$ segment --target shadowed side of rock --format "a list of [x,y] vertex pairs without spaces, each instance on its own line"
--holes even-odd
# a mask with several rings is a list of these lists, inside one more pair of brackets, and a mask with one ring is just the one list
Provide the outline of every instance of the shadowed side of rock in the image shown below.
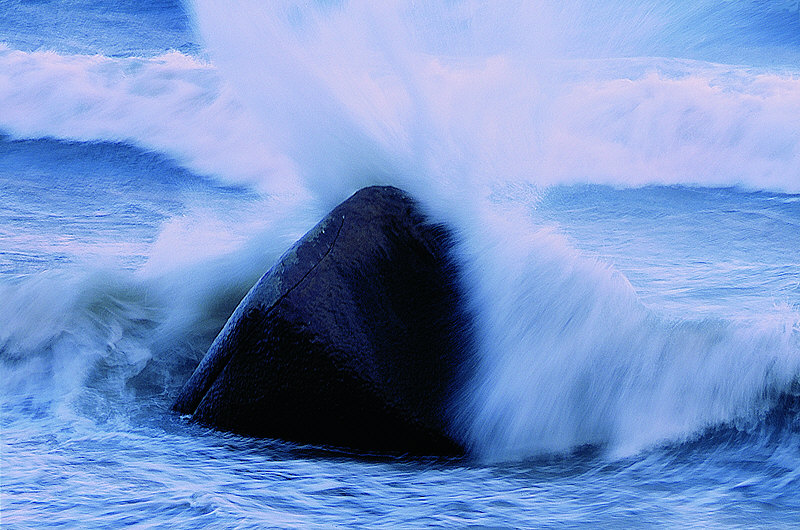
[[464,451],[453,432],[452,406],[470,367],[471,334],[451,253],[452,237],[444,226],[429,223],[415,202],[401,190],[389,187],[369,187],[358,192],[336,208],[297,243],[258,282],[239,305],[180,394],[174,408],[200,422],[238,433],[374,451],[419,454],[457,454]]

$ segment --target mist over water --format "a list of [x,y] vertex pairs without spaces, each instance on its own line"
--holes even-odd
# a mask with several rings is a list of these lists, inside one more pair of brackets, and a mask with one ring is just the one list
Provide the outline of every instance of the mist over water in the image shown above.
[[[796,1],[592,2],[293,2],[199,0],[187,5],[161,1],[145,8],[124,2],[14,4],[0,27],[0,198],[0,364],[5,490],[12,501],[11,524],[24,523],[37,496],[54,500],[62,486],[41,470],[63,478],[65,461],[78,465],[60,521],[89,511],[88,521],[100,526],[134,521],[118,504],[131,499],[127,485],[109,477],[127,472],[143,491],[139,506],[164,525],[234,524],[416,526],[442,522],[496,525],[564,522],[698,524],[790,523],[799,512],[797,455],[800,336],[800,17]],[[296,239],[350,193],[373,183],[399,186],[416,197],[433,220],[448,224],[457,234],[456,252],[476,329],[476,367],[456,406],[458,433],[470,451],[466,461],[452,463],[363,461],[269,441],[253,441],[189,426],[166,410],[244,293]],[[109,491],[109,500],[96,499],[86,484],[99,483]],[[749,502],[755,516],[740,515],[737,505]],[[64,21],[83,21],[88,37]],[[109,465],[104,450],[120,455]]]

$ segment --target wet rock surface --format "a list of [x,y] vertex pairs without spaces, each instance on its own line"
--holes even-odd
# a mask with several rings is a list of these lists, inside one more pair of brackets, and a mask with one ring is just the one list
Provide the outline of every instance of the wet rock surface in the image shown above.
[[360,190],[336,208],[283,255],[243,299],[180,394],[174,408],[207,425],[243,434],[380,452],[419,454],[459,454],[463,451],[454,426],[453,406],[470,365],[470,328],[459,287],[456,267],[451,255],[452,237],[446,226],[429,223],[414,200],[398,188],[372,187]]

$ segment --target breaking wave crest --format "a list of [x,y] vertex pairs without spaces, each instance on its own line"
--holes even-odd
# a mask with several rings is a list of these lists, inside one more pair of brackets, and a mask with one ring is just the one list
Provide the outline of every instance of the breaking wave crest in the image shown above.
[[48,51],[22,52],[0,44],[0,108],[4,108],[0,121],[0,131],[16,138],[53,138],[76,141],[125,142],[169,155],[197,173],[215,176],[223,181],[256,186],[277,172],[281,174],[283,182],[291,182],[291,164],[269,147],[256,125],[220,80],[215,67],[203,60],[176,51],[149,58],[115,58],[98,55],[63,55]]
[[[712,426],[757,419],[798,382],[800,351],[797,310],[789,307],[781,318],[670,320],[643,306],[626,278],[608,265],[580,254],[557,232],[533,225],[527,212],[536,198],[520,195],[498,201],[498,189],[540,189],[554,184],[593,182],[628,188],[650,184],[691,184],[800,192],[800,78],[795,70],[729,65],[697,59],[698,44],[689,45],[690,58],[612,57],[583,32],[578,49],[561,39],[558,23],[568,11],[524,2],[491,14],[469,3],[445,3],[432,18],[427,8],[401,3],[320,3],[306,8],[295,2],[243,1],[235,11],[223,2],[197,0],[194,15],[214,63],[175,52],[152,58],[116,58],[0,50],[0,130],[16,137],[128,142],[165,153],[198,172],[253,186],[272,197],[287,196],[286,207],[262,212],[274,227],[254,233],[250,244],[225,257],[186,263],[171,271],[155,255],[139,273],[72,271],[26,278],[3,286],[0,332],[4,393],[32,384],[15,365],[40,362],[40,375],[66,381],[66,392],[96,387],[91,374],[99,365],[120,376],[103,378],[119,394],[146,375],[151,394],[169,396],[199,358],[242,295],[290,243],[330,208],[364,185],[390,184],[409,190],[435,220],[448,223],[458,234],[457,254],[477,327],[479,362],[460,409],[461,434],[477,456],[492,459],[517,458],[589,444],[625,453],[661,443],[684,440]],[[192,250],[177,237],[164,252]],[[654,33],[639,18],[639,42]],[[679,2],[666,2],[668,12],[679,10]],[[632,50],[648,49],[627,38]]]

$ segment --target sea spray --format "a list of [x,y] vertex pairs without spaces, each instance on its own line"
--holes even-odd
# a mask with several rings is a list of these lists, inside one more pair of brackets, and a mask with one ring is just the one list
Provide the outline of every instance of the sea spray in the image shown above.
[[[797,2],[756,0],[503,2],[269,2],[264,20],[219,2],[198,10],[208,55],[180,2],[5,2],[0,27],[0,264],[0,452],[2,460],[2,526],[244,526],[551,526],[788,527],[800,519],[800,410],[796,375],[800,267],[796,97],[800,44]],[[339,201],[365,183],[397,184],[422,202],[429,215],[458,231],[461,268],[481,329],[481,369],[462,401],[462,432],[473,448],[467,461],[368,458],[202,429],[168,411],[172,400],[241,296],[284,250]],[[252,86],[236,72],[240,66],[262,75],[264,54],[281,75]],[[253,29],[236,42],[237,12]],[[229,49],[212,49],[227,38]]]
[[[742,326],[723,319],[701,321],[666,318],[642,305],[628,280],[614,268],[582,255],[555,229],[534,225],[526,208],[536,208],[536,199],[516,192],[498,201],[504,190],[536,189],[585,179],[622,185],[693,183],[795,190],[798,143],[788,116],[799,115],[798,81],[794,77],[686,60],[601,59],[579,60],[561,38],[523,31],[514,17],[502,17],[509,32],[474,35],[494,43],[456,42],[453,50],[413,23],[421,13],[398,5],[313,7],[246,5],[235,11],[199,1],[195,15],[211,49],[214,65],[177,53],[138,59],[2,50],[0,57],[21,84],[7,83],[1,99],[18,103],[1,125],[17,137],[57,136],[76,140],[123,140],[168,152],[192,168],[271,193],[262,205],[223,223],[200,210],[165,223],[141,272],[121,291],[141,293],[120,306],[115,289],[99,296],[118,308],[96,316],[78,299],[56,313],[71,320],[51,327],[51,338],[23,348],[18,340],[36,341],[7,320],[4,342],[17,356],[75,336],[96,345],[71,346],[97,355],[84,355],[86,367],[117,350],[130,360],[132,378],[159,347],[183,335],[208,339],[236,298],[325,210],[364,184],[391,183],[412,191],[434,219],[446,222],[460,234],[458,251],[480,338],[478,372],[463,400],[462,427],[466,442],[479,457],[511,458],[593,444],[627,452],[688,436],[710,426],[762,411],[798,374],[796,329],[753,323]],[[477,28],[497,23],[457,9],[432,20],[457,35],[462,32],[450,22],[472,16]],[[564,10],[518,6],[517,18],[531,22],[566,16]],[[131,338],[138,346],[125,346],[141,311],[151,313],[152,336]],[[211,255],[196,250],[212,237],[222,242]],[[25,94],[25,84],[37,83],[44,97]],[[25,279],[16,294],[40,289]],[[86,281],[98,287],[114,275]],[[173,116],[166,128],[155,117]]]
[[542,7],[519,8],[509,33],[501,33],[493,55],[475,58],[429,53],[429,44],[413,29],[414,12],[394,3],[370,8],[357,2],[333,7],[247,4],[235,12],[208,1],[198,1],[195,13],[216,64],[241,98],[295,162],[310,194],[331,205],[362,184],[387,182],[411,190],[437,219],[447,222],[460,233],[462,266],[480,337],[478,374],[464,398],[464,434],[477,455],[489,458],[516,458],[585,445],[607,446],[613,451],[634,452],[658,443],[683,439],[704,429],[763,411],[800,374],[800,352],[793,326],[765,330],[724,321],[669,320],[644,308],[626,278],[611,268],[580,255],[560,235],[532,225],[524,209],[499,205],[490,197],[511,183],[544,186],[585,180],[623,185],[697,183],[797,190],[798,142],[786,115],[798,115],[798,79],[772,74],[748,75],[737,67],[670,60],[577,60],[572,52],[535,33],[525,40],[517,27],[564,15]]

